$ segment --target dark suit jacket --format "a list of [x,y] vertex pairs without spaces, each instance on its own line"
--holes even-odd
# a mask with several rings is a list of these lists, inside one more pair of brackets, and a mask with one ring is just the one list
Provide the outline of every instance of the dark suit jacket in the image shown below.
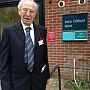
[[[42,87],[46,81],[46,80],[50,78],[49,70],[48,59],[47,53],[46,36],[46,29],[43,27],[39,25],[34,24],[35,34],[35,46],[34,50],[35,58],[33,70],[32,74],[27,71],[27,66],[24,62],[25,44],[25,36],[23,28],[20,22],[16,22],[18,23],[6,27],[3,32],[2,39],[2,45],[0,57],[0,75],[2,90],[43,90]],[[44,44],[39,45],[39,41],[42,40],[44,41]],[[43,72],[41,72],[42,68],[45,64],[46,66]],[[32,89],[30,89],[31,87],[31,82],[32,84]]]

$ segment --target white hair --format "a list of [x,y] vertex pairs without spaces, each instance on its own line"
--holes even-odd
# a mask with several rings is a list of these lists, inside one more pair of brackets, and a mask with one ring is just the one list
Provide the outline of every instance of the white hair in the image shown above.
[[29,1],[34,3],[36,11],[37,13],[38,8],[38,4],[33,0],[20,0],[20,2],[18,4],[18,10],[20,10],[22,5],[24,1]]

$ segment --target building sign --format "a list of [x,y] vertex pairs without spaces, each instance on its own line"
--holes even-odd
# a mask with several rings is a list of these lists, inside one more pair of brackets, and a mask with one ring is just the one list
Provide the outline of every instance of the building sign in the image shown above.
[[77,40],[87,40],[88,38],[88,14],[87,13],[83,13],[81,14],[75,14],[63,15],[62,20],[62,40],[64,41]]
[[75,32],[75,39],[78,40],[83,40],[81,39],[86,40],[88,35],[87,36],[87,31],[85,32],[86,31],[82,32]]
[[47,35],[48,39],[48,42],[55,42],[55,35],[56,37],[55,32],[49,31],[48,31]]

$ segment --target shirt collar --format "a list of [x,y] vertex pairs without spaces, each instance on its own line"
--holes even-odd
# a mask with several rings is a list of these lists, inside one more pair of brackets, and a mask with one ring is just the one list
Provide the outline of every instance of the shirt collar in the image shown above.
[[33,24],[32,22],[30,26],[25,25],[21,19],[21,23],[22,25],[24,30],[26,29],[24,28],[31,27],[32,31],[33,29]]

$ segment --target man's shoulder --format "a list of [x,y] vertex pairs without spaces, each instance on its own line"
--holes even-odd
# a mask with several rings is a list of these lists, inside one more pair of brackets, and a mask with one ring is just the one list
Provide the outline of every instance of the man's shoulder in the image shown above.
[[9,32],[16,30],[16,28],[19,22],[15,22],[17,23],[10,24],[4,27],[3,30],[4,31],[8,32],[11,31]]
[[3,29],[9,29],[7,30],[13,29],[20,26],[20,22],[15,22],[17,23],[10,24],[4,27]]

